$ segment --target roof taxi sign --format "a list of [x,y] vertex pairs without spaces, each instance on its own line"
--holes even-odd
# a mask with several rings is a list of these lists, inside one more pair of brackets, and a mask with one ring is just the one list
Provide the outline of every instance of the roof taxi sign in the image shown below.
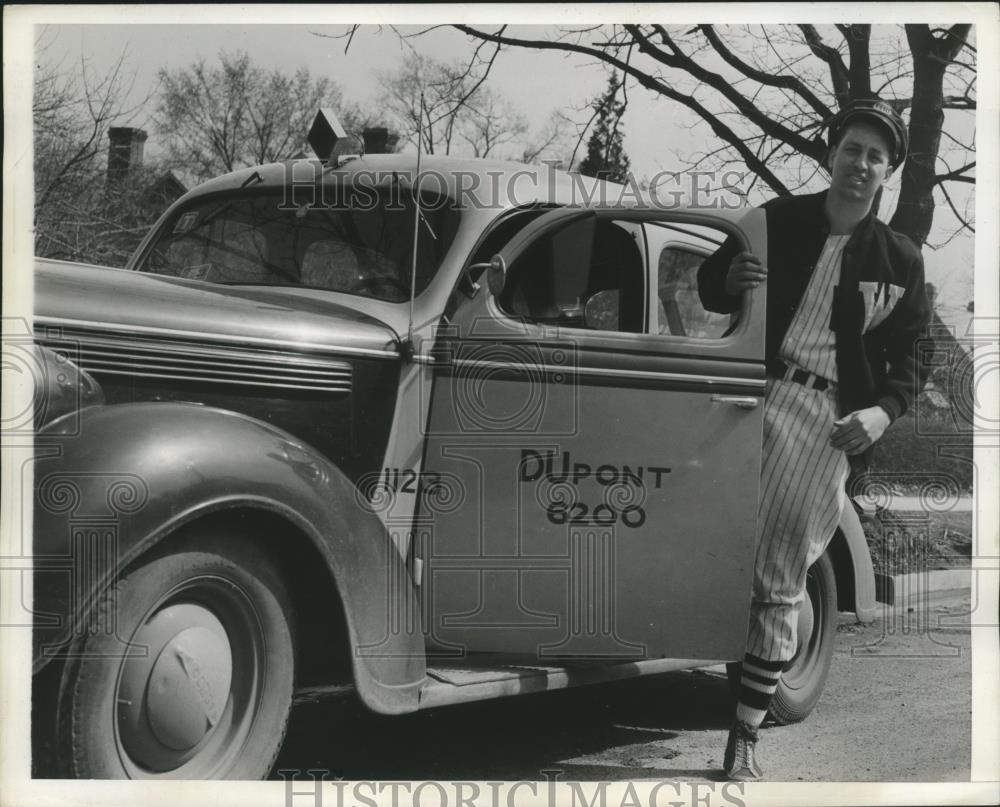
[[[307,140],[310,146],[319,159],[325,162],[333,160],[335,156],[340,156],[348,143],[347,133],[332,109],[328,108],[321,108],[317,113],[308,133]],[[340,143],[340,149],[336,148]]]

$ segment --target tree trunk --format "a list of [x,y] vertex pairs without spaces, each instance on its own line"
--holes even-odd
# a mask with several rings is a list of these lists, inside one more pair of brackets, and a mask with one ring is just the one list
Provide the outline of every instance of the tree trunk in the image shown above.
[[910,237],[919,246],[924,245],[931,228],[935,209],[933,192],[936,182],[936,158],[939,148],[944,117],[943,79],[947,64],[936,51],[933,37],[920,31],[914,32],[908,27],[907,33],[910,43],[914,69],[914,80],[909,129],[909,156],[904,164],[898,205],[890,223],[893,229]]

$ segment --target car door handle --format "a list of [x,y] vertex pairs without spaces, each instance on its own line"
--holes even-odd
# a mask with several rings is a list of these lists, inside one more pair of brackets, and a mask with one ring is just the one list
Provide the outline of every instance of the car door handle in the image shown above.
[[724,403],[733,404],[744,409],[752,409],[756,408],[759,402],[757,398],[753,397],[714,395],[710,398],[712,403]]

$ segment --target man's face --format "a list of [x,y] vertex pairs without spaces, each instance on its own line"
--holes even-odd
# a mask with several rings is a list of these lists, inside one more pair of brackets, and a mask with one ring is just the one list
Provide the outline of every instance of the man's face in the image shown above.
[[891,176],[893,170],[890,166],[891,146],[888,135],[877,125],[864,122],[853,122],[847,127],[836,146],[829,154],[829,165],[831,172],[831,189],[846,198],[859,201],[871,201],[879,187]]

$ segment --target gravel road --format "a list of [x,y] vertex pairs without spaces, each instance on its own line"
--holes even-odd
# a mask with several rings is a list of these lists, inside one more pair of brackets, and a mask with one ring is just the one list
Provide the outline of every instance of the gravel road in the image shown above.
[[[717,782],[732,707],[723,669],[668,674],[640,680],[447,708],[389,719],[370,714],[351,700],[303,705],[294,710],[285,747],[274,769],[328,769],[331,776],[353,779],[542,780],[556,771],[566,780],[678,779]],[[852,616],[841,615],[833,669],[823,697],[812,715],[800,725],[764,727],[759,755],[769,781],[968,781],[970,774],[970,633],[960,616],[968,611],[968,598],[956,598],[909,613],[891,613],[868,625],[858,625]]]

